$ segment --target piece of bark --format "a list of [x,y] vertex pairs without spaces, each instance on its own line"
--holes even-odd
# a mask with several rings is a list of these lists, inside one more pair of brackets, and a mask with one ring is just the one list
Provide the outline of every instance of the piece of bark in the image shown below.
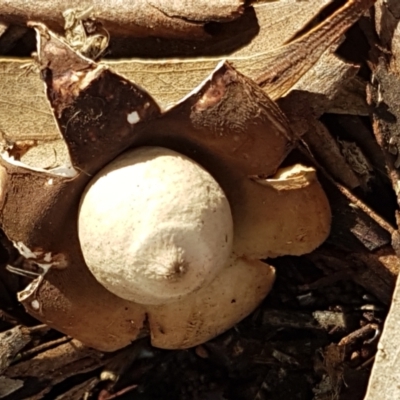
[[[329,47],[315,65],[303,75],[300,79],[283,98],[277,100],[279,104],[289,118],[292,124],[299,125],[301,128],[296,132],[300,137],[308,130],[313,130],[312,126],[309,126],[308,121],[318,119],[324,112],[329,112],[338,107],[338,104],[343,96],[343,91],[346,86],[351,84],[360,67],[345,62],[333,53],[337,45]],[[351,108],[347,111],[351,113]]]
[[18,379],[12,379],[5,376],[0,376],[0,399],[5,397],[9,395],[22,388],[24,384],[22,380]]
[[366,90],[367,82],[363,81],[360,77],[357,76],[344,82],[343,83],[334,97],[327,111],[327,112],[337,114],[345,114],[363,116],[368,116],[370,113],[370,108],[366,100]]
[[[323,175],[328,180],[329,184],[326,188],[328,192],[330,200],[335,204],[333,213],[340,224],[344,224],[343,228],[347,226],[343,233],[348,229],[364,247],[372,251],[389,243],[390,239],[387,235],[392,235],[396,230],[393,226],[380,216],[366,204],[342,185],[335,181],[331,176],[320,164],[316,163]],[[337,243],[344,244],[350,237],[345,238],[338,234],[334,240],[337,240]],[[371,227],[371,220],[373,222]],[[347,248],[345,244],[344,248]]]
[[357,144],[362,150],[376,170],[379,171],[387,180],[387,176],[385,171],[386,167],[385,163],[385,159],[381,149],[375,139],[372,132],[361,120],[357,115],[340,115],[338,118],[338,123]]
[[383,333],[378,345],[378,349],[370,378],[368,389],[365,400],[375,400],[376,398],[388,400],[396,399],[400,397],[400,388],[398,384],[399,378],[399,372],[398,342],[400,326],[400,283],[398,280],[393,296],[390,310],[385,322]]
[[348,346],[355,343],[357,340],[364,339],[369,336],[372,334],[370,333],[375,333],[379,330],[379,326],[376,324],[368,324],[352,332],[348,335],[341,339],[338,344],[340,346]]
[[13,24],[26,25],[27,21],[33,20],[43,22],[55,31],[61,32],[64,25],[62,14],[66,9],[74,9],[84,12],[88,10],[87,15],[97,20],[111,35],[150,36],[190,38],[205,38],[210,37],[204,27],[205,23],[214,22],[226,22],[240,17],[244,9],[244,0],[221,0],[210,2],[206,0],[198,1],[191,0],[170,2],[164,2],[160,0],[148,0],[122,1],[100,0],[95,2],[87,0],[57,0],[49,2],[44,0],[39,1],[14,0],[10,2],[1,2],[0,13],[2,22]]
[[[322,55],[318,63],[311,68],[294,86],[288,94],[277,101],[289,119],[294,132],[305,140],[316,157],[332,174],[336,178],[343,182],[347,187],[352,188],[359,186],[359,181],[347,164],[326,128],[317,120],[322,114],[331,110],[332,106],[337,105],[337,98],[342,92],[344,85],[353,79],[358,70],[357,66],[346,63],[332,53],[334,45]],[[308,136],[303,137],[304,133]]]
[[34,356],[38,354],[46,351],[51,348],[53,348],[61,344],[67,343],[71,340],[68,336],[64,336],[62,337],[51,341],[47,341],[41,344],[36,345],[36,346],[25,351],[20,352],[19,357],[19,361],[25,360]]
[[[376,15],[375,22],[382,44],[378,43],[375,36],[367,28],[366,33],[371,45],[371,67],[373,73],[371,83],[367,88],[368,102],[372,107],[373,131],[376,139],[382,151],[389,177],[399,205],[400,203],[400,127],[398,123],[400,116],[400,75],[395,55],[400,43],[400,30],[396,28],[400,19],[397,2],[390,1],[386,2],[379,1],[376,7]],[[400,255],[400,235],[397,230],[392,236],[392,244],[397,254]],[[399,212],[396,213],[397,224],[399,225]],[[386,50],[382,45],[387,46]]]
[[105,361],[101,353],[90,349],[84,346],[78,340],[71,340],[71,341],[48,350],[41,353],[31,359],[17,363],[11,366],[5,371],[4,376],[8,378],[23,380],[24,386],[15,394],[16,398],[33,399],[40,399],[53,388],[52,387],[70,377],[89,372],[101,367]]
[[29,329],[21,326],[17,326],[9,330],[1,333],[0,334],[0,375],[5,371],[14,360],[15,356],[19,353],[21,349],[25,347],[31,340],[30,332]]
[[374,83],[368,87],[369,97],[369,102],[375,105],[373,112],[373,127],[375,136],[384,156],[389,176],[392,182],[392,185],[398,199],[400,205],[400,126],[398,123],[400,116],[400,76],[391,71],[389,66],[384,60],[384,58],[380,58],[379,62],[374,69]]
[[[35,377],[47,380],[56,380],[60,382],[59,377],[64,379],[75,372],[70,366],[87,358],[91,360],[88,364],[92,364],[96,368],[103,365],[102,354],[86,347],[80,342],[76,340],[72,341],[65,343],[41,353],[31,359],[17,363],[7,369],[5,375],[11,378]],[[68,375],[68,376],[62,376],[62,372]]]
[[317,120],[313,120],[309,117],[308,121],[309,125],[309,129],[303,136],[303,138],[316,158],[331,174],[335,179],[341,182],[349,188],[353,189],[360,186],[360,181],[347,163],[340,151],[339,147],[325,126]]
[[385,2],[379,0],[375,8],[375,27],[381,43],[386,49],[390,51],[390,70],[400,72],[400,27],[399,23],[400,17],[400,3],[395,0],[388,0]]
[[[270,62],[267,70],[261,71],[255,80],[269,95],[272,99],[276,99],[282,96],[289,91],[320,58],[328,48],[336,43],[350,26],[357,21],[365,11],[375,3],[375,0],[348,0],[344,5],[315,28],[282,48],[269,53],[268,55]],[[265,64],[261,64],[261,68],[265,68]]]
[[334,54],[337,46],[335,45],[324,52],[321,57],[314,67],[307,71],[291,89],[291,91],[300,91],[309,93],[309,100],[314,116],[317,117],[330,110],[332,102],[342,90],[343,86],[353,79],[357,73],[359,69],[358,65],[351,64],[344,61]]
[[80,400],[86,398],[99,382],[99,379],[96,377],[91,377],[83,382],[75,385],[65,392],[57,396],[55,400]]

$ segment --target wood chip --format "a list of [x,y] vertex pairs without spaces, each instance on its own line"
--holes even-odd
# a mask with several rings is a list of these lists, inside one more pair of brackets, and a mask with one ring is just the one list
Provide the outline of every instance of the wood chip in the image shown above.
[[8,368],[15,357],[20,351],[23,348],[31,341],[31,338],[29,329],[21,326],[17,326],[13,328],[4,332],[0,333],[0,375]]

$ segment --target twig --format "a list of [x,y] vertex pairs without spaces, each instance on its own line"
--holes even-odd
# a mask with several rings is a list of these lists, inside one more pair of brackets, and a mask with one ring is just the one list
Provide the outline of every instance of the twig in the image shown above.
[[378,224],[378,225],[392,235],[396,232],[396,228],[391,225],[380,216],[363,202],[354,195],[346,188],[335,180],[331,175],[314,157],[305,142],[301,140],[301,143],[298,147],[302,154],[304,154],[307,158],[311,160],[324,176],[330,182],[352,203],[352,205],[359,208]]
[[362,338],[364,338],[373,332],[374,332],[374,336],[373,338],[374,340],[379,336],[381,332],[379,326],[376,324],[367,324],[361,328],[354,331],[340,340],[341,341],[337,344],[340,346],[347,346],[351,344],[353,344],[358,340]]
[[116,399],[116,398],[137,388],[139,386],[135,384],[133,385],[127,386],[127,387],[113,394],[109,394],[106,390],[102,390],[99,395],[98,398],[98,400],[109,400]]
[[42,344],[35,347],[24,352],[21,352],[16,358],[13,363],[22,361],[23,360],[33,356],[39,353],[47,350],[58,345],[65,343],[73,339],[69,338],[71,337],[64,336],[64,337],[48,342]]
[[392,235],[393,235],[396,229],[375,212],[364,203],[351,193],[349,190],[339,183],[335,181],[331,177],[327,175],[326,177],[331,180],[331,181],[343,195],[351,201],[353,205],[359,208],[364,212],[380,226]]

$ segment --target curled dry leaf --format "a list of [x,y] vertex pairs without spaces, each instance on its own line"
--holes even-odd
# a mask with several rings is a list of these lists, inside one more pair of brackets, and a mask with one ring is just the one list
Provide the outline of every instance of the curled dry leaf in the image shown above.
[[172,38],[177,37],[205,38],[209,36],[204,28],[206,22],[226,22],[240,17],[244,10],[244,0],[218,0],[211,3],[206,0],[198,1],[189,0],[166,2],[158,0],[137,0],[133,2],[118,1],[118,5],[113,1],[94,2],[85,0],[59,0],[43,3],[39,8],[35,1],[18,1],[6,2],[1,5],[1,22],[25,25],[27,21],[34,19],[44,21],[54,29],[59,31],[65,24],[62,16],[66,9],[75,9],[79,13],[95,19],[114,35],[155,36]]
[[[22,256],[38,270],[37,278],[18,296],[27,311],[43,322],[98,349],[110,351],[123,347],[149,331],[153,345],[164,348],[187,348],[206,341],[229,328],[254,310],[270,290],[274,280],[274,269],[258,259],[286,254],[301,254],[312,251],[328,236],[331,218],[329,204],[312,168],[299,165],[277,170],[296,142],[285,116],[259,86],[226,63],[221,62],[204,82],[168,111],[162,112],[150,94],[125,78],[77,53],[64,41],[41,24],[34,24],[38,37],[38,59],[47,94],[58,126],[69,151],[70,165],[50,170],[28,167],[4,153],[1,163],[1,226]],[[212,231],[219,248],[210,243]]]

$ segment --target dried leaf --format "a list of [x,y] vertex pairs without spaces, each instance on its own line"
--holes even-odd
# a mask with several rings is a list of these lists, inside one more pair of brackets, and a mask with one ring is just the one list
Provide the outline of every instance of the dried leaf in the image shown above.
[[239,19],[231,22],[218,25],[218,29],[213,29],[212,40],[194,40],[190,38],[185,40],[156,38],[139,38],[134,41],[111,36],[110,54],[115,58],[137,57],[145,59],[150,58],[154,59],[178,57],[182,58],[195,57],[227,57],[235,55],[241,57],[259,54],[269,51],[281,46],[295,36],[332,0],[310,0],[299,2],[295,0],[286,0],[272,1],[264,0],[246,8],[243,16]]
[[280,0],[269,2],[260,2],[253,5],[257,20],[259,30],[257,34],[250,43],[235,51],[234,56],[239,57],[249,57],[276,49],[288,42],[327,5],[333,0],[311,0],[300,2],[297,0]]
[[194,38],[209,37],[204,28],[205,22],[212,22],[227,21],[237,18],[242,14],[244,9],[243,0],[218,0],[211,3],[205,0],[201,1],[193,1],[189,0],[176,2],[165,2],[157,0],[138,0],[134,2],[119,2],[117,8],[114,1],[107,1],[97,2],[94,6],[92,1],[84,0],[60,0],[44,3],[39,7],[36,1],[17,0],[12,2],[2,2],[0,10],[1,20],[6,23],[25,25],[27,21],[33,20],[42,21],[54,29],[59,31],[64,25],[62,14],[67,9],[77,9],[100,22],[112,35],[150,36]]
[[15,59],[0,63],[0,84],[2,95],[0,99],[0,113],[2,117],[0,121],[0,133],[3,144],[6,148],[21,145],[27,141],[35,140],[38,144],[29,151],[25,160],[30,165],[45,168],[59,165],[68,164],[68,155],[65,145],[61,142],[59,133],[44,93],[43,84],[38,74],[23,69],[26,62]]

